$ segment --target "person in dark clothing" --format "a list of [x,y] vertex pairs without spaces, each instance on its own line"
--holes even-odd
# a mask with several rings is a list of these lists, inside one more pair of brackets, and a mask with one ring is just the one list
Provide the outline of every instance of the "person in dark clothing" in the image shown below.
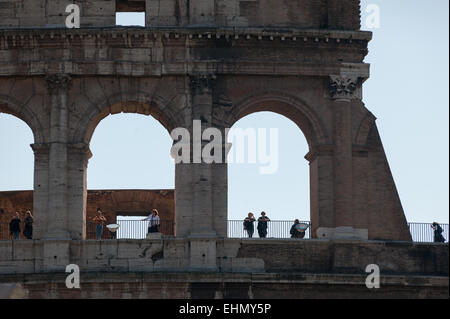
[[245,218],[243,223],[244,229],[247,233],[249,238],[252,238],[254,233],[254,223],[256,220],[253,213],[249,213],[248,215],[249,216]]
[[21,229],[20,226],[21,222],[19,212],[16,212],[14,217],[13,218],[10,222],[9,226],[10,230],[10,234],[11,236],[14,240],[19,239],[20,239],[20,233]]
[[434,222],[431,227],[434,231],[434,242],[437,243],[445,243],[445,239],[442,234],[443,233],[443,229],[442,228],[439,224],[440,223]]
[[25,224],[23,233],[27,239],[32,239],[33,229],[33,222],[34,220],[32,215],[30,211],[27,211],[24,221]]
[[261,212],[261,217],[258,218],[258,223],[257,227],[258,233],[260,238],[265,238],[267,237],[268,221],[270,221],[271,220],[267,217],[265,212]]
[[305,236],[305,231],[304,231],[297,229],[297,225],[301,224],[299,223],[301,222],[297,219],[296,219],[293,224],[290,231],[291,237],[292,238],[298,238],[303,239]]

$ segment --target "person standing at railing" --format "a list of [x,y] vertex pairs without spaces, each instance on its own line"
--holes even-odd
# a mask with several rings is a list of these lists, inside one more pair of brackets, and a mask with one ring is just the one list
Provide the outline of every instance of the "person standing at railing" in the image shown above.
[[261,238],[266,238],[267,236],[268,223],[270,220],[266,215],[266,213],[265,212],[261,212],[261,217],[258,218],[258,223],[257,227],[259,236]]
[[431,226],[434,231],[434,242],[437,243],[445,243],[445,239],[442,234],[443,233],[443,229],[442,228],[439,224],[440,223],[434,222]]
[[9,226],[10,230],[10,234],[12,238],[13,239],[15,240],[20,239],[20,233],[21,229],[20,227],[21,221],[19,212],[15,212],[15,216],[13,218],[10,222]]
[[290,231],[291,237],[292,238],[298,238],[303,239],[305,236],[305,231],[297,226],[301,224],[300,223],[299,219],[296,219],[293,224]]
[[23,233],[27,239],[32,239],[33,229],[33,224],[34,220],[31,211],[27,211],[26,214],[24,221],[25,224]]
[[159,231],[160,222],[159,213],[156,209],[153,209],[152,212],[147,218],[143,219],[143,221],[149,221],[148,232],[149,233],[158,233]]
[[245,218],[243,223],[244,229],[247,233],[249,238],[252,238],[254,233],[254,223],[256,220],[253,213],[250,212],[248,215],[249,216]]
[[97,215],[92,218],[92,221],[96,222],[96,238],[97,240],[101,240],[103,232],[104,223],[107,221],[102,212],[100,208],[98,208],[97,211]]

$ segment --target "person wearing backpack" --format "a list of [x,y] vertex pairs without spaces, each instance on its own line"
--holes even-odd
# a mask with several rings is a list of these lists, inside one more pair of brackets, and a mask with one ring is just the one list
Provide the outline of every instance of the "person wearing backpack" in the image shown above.
[[443,229],[442,228],[439,224],[440,223],[434,222],[431,227],[434,231],[434,242],[437,243],[445,243],[445,239],[442,234],[443,233]]
[[252,238],[254,233],[254,223],[256,220],[253,213],[250,212],[248,215],[249,216],[245,218],[243,223],[244,229],[247,233],[249,238]]

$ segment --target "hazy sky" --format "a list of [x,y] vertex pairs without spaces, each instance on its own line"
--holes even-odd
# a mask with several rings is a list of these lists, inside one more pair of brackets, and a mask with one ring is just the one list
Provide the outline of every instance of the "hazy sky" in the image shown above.
[[[449,144],[448,41],[448,0],[383,0],[362,2],[363,26],[365,17],[364,10],[369,3],[379,5],[381,22],[380,28],[372,29],[374,36],[366,62],[371,63],[371,77],[364,85],[364,101],[367,107],[378,118],[377,123],[390,165],[408,221],[427,222],[437,220],[448,224],[449,204]],[[166,130],[153,118],[140,115],[121,114],[108,117],[100,123],[94,134],[91,145],[93,156],[89,163],[88,174],[88,188],[93,189],[161,189],[174,187],[174,165],[169,155],[171,140]],[[273,175],[259,175],[259,165],[231,164],[229,170],[229,219],[240,219],[250,211],[259,212],[264,209],[272,219],[309,219],[309,174],[308,163],[303,157],[308,151],[306,141],[302,133],[294,123],[282,116],[271,113],[258,113],[245,117],[234,126],[245,128],[279,128],[279,171]],[[29,146],[33,141],[31,130],[22,122],[9,115],[0,114],[0,190],[33,189],[33,155]]]

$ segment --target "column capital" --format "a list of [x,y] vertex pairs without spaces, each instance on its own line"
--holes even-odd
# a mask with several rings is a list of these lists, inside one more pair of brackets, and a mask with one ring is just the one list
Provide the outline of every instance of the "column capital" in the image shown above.
[[330,83],[329,87],[331,98],[334,100],[339,100],[350,101],[357,98],[356,91],[358,86],[359,78],[355,76],[349,76],[331,75],[329,79],[330,79]]
[[30,144],[30,146],[32,149],[34,153],[34,154],[38,154],[43,152],[47,152],[48,153],[50,148],[50,144],[48,143],[33,143],[35,144]]
[[61,73],[58,73],[54,74],[48,74],[44,77],[47,83],[48,89],[50,92],[54,92],[60,90],[65,90],[69,88],[72,79],[70,75],[69,74]]
[[67,145],[68,151],[74,153],[86,154],[87,155],[87,159],[90,159],[92,156],[89,145],[85,143],[70,143],[68,144]]
[[333,156],[335,147],[334,145],[330,145],[326,144],[328,145],[318,145],[311,147],[309,152],[305,155],[305,159],[309,161],[310,163],[314,161],[318,156]]
[[210,93],[214,90],[216,84],[217,76],[214,74],[209,74],[203,73],[201,74],[191,74],[189,75],[190,83],[190,87],[193,92],[201,94]]

